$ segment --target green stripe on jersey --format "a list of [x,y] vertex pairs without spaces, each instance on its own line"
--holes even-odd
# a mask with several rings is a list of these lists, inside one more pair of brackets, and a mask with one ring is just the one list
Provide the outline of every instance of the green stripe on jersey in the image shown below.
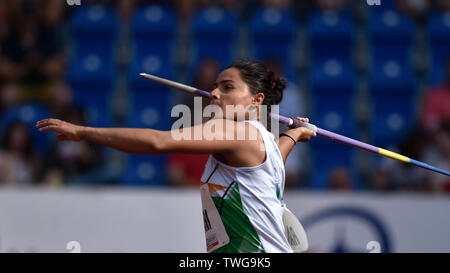
[[230,240],[230,243],[214,251],[214,253],[249,253],[264,252],[261,242],[257,233],[253,227],[248,217],[243,210],[238,184],[236,182],[232,187],[232,188],[224,199],[217,197],[212,197],[214,203],[220,214]]

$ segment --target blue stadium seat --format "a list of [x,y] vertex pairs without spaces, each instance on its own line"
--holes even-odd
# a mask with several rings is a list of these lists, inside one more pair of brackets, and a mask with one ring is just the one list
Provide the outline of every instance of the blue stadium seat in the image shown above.
[[167,185],[165,169],[166,167],[166,156],[162,155],[150,155],[129,155],[127,165],[123,174],[121,183],[125,186],[163,186]]
[[399,13],[394,10],[384,10],[379,12],[372,11],[368,25],[369,39],[369,45],[371,49],[371,60],[378,60],[395,59],[405,64],[409,62],[410,58],[411,50],[413,43],[415,31],[415,26],[412,20],[408,17]]
[[313,110],[311,114],[311,120],[314,120],[314,123],[324,129],[350,137],[354,137],[358,128],[355,125],[353,109],[354,101],[354,96],[329,96],[315,96],[312,102],[313,106]]
[[173,63],[175,61],[174,56],[175,47],[176,27],[177,20],[173,10],[169,7],[165,6],[152,5],[148,6],[144,6],[137,10],[132,20],[132,28],[133,60],[134,64],[142,62],[142,58],[145,58],[150,55],[159,57],[158,58],[163,62]]
[[353,68],[348,64],[333,59],[314,64],[310,74],[311,97],[312,107],[312,112],[311,119],[321,128],[345,135],[349,137],[353,137],[356,131],[353,115],[353,107],[355,96],[355,77]]
[[100,82],[109,81],[115,65],[114,51],[116,46],[117,17],[113,8],[99,5],[87,5],[76,10],[75,14],[72,18],[72,43],[73,47],[69,70],[69,78],[73,76],[79,80],[93,83],[92,79],[100,80]]
[[83,5],[76,9],[71,21],[72,30],[76,39],[81,39],[108,40],[110,41],[115,39],[118,26],[118,20],[114,8],[110,6],[98,5]]
[[348,169],[354,184],[353,187],[357,189],[361,186],[358,178],[358,174],[356,169],[355,158],[356,149],[350,146],[339,143],[323,138],[315,138],[310,141],[312,147],[313,171],[311,174],[310,186],[315,189],[325,189],[329,188],[329,179],[333,169],[342,167]]
[[314,61],[320,61],[332,58],[347,62],[351,60],[353,50],[355,31],[355,26],[353,22],[353,19],[349,11],[344,10],[340,12],[332,12],[316,11],[311,14],[308,21],[308,29],[311,44],[310,47]]
[[159,87],[159,89],[154,89],[143,91],[144,90],[137,91],[133,91],[131,95],[131,106],[126,122],[128,127],[149,128],[163,130],[170,130],[171,124],[170,125],[171,107],[170,101],[173,94],[169,88]]
[[413,125],[415,119],[413,113],[413,105],[410,100],[402,103],[406,106],[398,107],[402,100],[397,99],[394,101],[383,102],[380,100],[376,100],[375,102],[372,121],[372,143],[377,146],[384,148],[389,148],[398,144],[406,135]]
[[172,80],[175,75],[173,64],[162,56],[151,54],[146,55],[145,54],[137,56],[133,59],[129,69],[129,84],[130,88],[134,91],[147,91],[155,89],[161,89],[162,85],[153,82],[145,79],[138,75],[141,73],[146,73],[154,75],[160,77],[170,79]]
[[3,138],[6,130],[13,122],[18,121],[22,122],[27,125],[31,132],[33,144],[33,147],[36,148],[38,153],[43,154],[48,150],[51,138],[55,138],[56,134],[44,134],[40,132],[36,129],[36,122],[42,119],[49,118],[51,117],[50,114],[45,106],[39,103],[31,102],[19,106],[5,111],[0,117],[0,138]]
[[191,63],[196,64],[200,63],[203,59],[213,58],[217,60],[220,64],[223,67],[229,64],[234,58],[234,50],[238,35],[237,36],[238,26],[237,15],[232,11],[215,7],[200,10],[195,14],[192,24],[192,37],[193,47]]
[[295,33],[298,24],[293,15],[290,11],[281,11],[269,8],[267,9],[257,9],[250,20],[251,51],[253,52],[253,57],[260,60],[272,58],[274,57],[280,59],[284,62],[287,62],[291,57],[292,48],[295,40]]
[[97,89],[110,90],[113,85],[113,81],[116,71],[116,69],[111,59],[95,52],[90,52],[84,51],[84,52],[72,60],[69,65],[67,79],[75,90],[88,89]]
[[74,101],[76,105],[83,109],[86,118],[86,122],[89,126],[100,127],[108,127],[112,126],[113,122],[112,111],[112,93],[110,90],[96,89],[98,90],[86,89],[79,89],[74,91]]
[[445,64],[443,63],[437,62],[433,62],[433,64],[429,67],[428,74],[428,79],[427,83],[430,85],[435,85],[444,83],[446,79],[446,71],[447,69]]
[[398,12],[394,10],[386,10],[379,13],[377,12],[372,12],[369,21],[368,25],[368,29],[370,37],[370,43],[374,45],[391,44],[396,44],[408,46],[412,43],[413,38],[415,30],[415,25],[411,18]]
[[114,61],[113,53],[114,43],[103,40],[86,40],[82,39],[77,41],[74,54],[69,65],[68,72],[66,77],[68,82],[73,90],[75,103],[85,111],[87,122],[90,126],[111,126],[112,121],[112,117],[110,105],[110,95],[114,87],[117,70]]
[[132,29],[132,38],[135,40],[145,41],[149,42],[150,47],[152,41],[173,41],[175,37],[175,33],[177,21],[177,18],[171,8],[167,6],[150,5],[148,6],[142,6],[137,9],[132,19],[131,27]]
[[[336,59],[329,59],[314,63],[310,73],[310,77],[312,112],[310,120],[319,127],[354,139],[357,135],[357,128],[354,121],[353,107],[355,98],[355,73],[353,68],[349,63],[340,61]],[[332,168],[343,166],[353,170],[353,159],[352,148],[342,144],[334,142],[325,138],[316,138],[311,141],[313,156],[313,162],[315,171],[312,175],[311,186],[315,188],[319,188],[323,189],[327,187],[328,177]]]
[[431,47],[438,46],[443,46],[447,45],[447,49],[450,42],[450,13],[445,13],[431,13],[428,20],[427,27],[427,33]]
[[112,121],[111,109],[109,106],[110,95],[112,92],[116,70],[111,58],[107,58],[94,52],[92,53],[85,51],[70,63],[67,79],[73,90],[75,103],[82,107],[86,111],[87,123],[92,126],[110,126]]
[[312,95],[353,95],[355,88],[355,72],[351,64],[334,59],[330,59],[312,64],[312,68],[310,72],[310,78]]
[[411,94],[411,90],[415,90],[416,79],[414,73],[413,69],[411,65],[405,65],[395,60],[383,60],[381,61],[375,61],[372,65],[370,69],[370,76],[369,74],[370,85],[373,94],[389,95],[402,94]]
[[450,13],[434,13],[430,14],[427,26],[427,30],[429,50],[429,57],[430,55],[429,64],[429,73],[428,84],[435,84],[442,83],[445,79],[446,63],[450,55]]
[[150,41],[140,40],[134,40],[132,50],[133,55],[132,56],[132,60],[135,61],[147,56],[150,55],[158,56],[162,61],[170,63],[174,63],[176,54],[176,45],[174,41],[164,40],[154,40]]
[[371,69],[369,80],[370,92],[373,107],[372,120],[372,134],[373,144],[385,147],[395,145],[411,127],[414,121],[414,104],[417,98],[416,78],[412,70],[411,66],[404,66],[394,61],[376,62]]

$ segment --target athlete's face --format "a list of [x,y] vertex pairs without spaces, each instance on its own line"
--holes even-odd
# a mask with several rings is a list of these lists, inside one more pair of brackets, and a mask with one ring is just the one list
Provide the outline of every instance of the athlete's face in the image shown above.
[[[244,116],[248,120],[248,113],[252,111],[252,106],[256,107],[262,104],[264,97],[263,93],[252,94],[247,84],[242,79],[239,70],[235,68],[229,68],[220,73],[214,85],[214,88],[211,92],[211,98],[210,103],[219,106],[227,118],[238,119],[239,116]],[[227,106],[234,106],[235,113],[227,112]]]

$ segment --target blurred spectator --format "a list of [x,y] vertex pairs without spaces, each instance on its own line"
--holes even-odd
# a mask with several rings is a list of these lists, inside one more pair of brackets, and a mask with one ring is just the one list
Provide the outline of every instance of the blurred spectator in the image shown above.
[[[38,179],[42,184],[55,185],[66,183],[70,183],[70,180],[94,171],[103,164],[103,160],[102,151],[99,145],[84,141],[77,142],[65,141],[56,141],[50,149],[43,161],[43,168],[39,171]],[[82,109],[71,108],[62,114],[62,119],[69,122],[80,125],[84,125],[85,121]],[[94,183],[98,181],[84,181]]]
[[264,0],[263,2],[265,7],[268,7],[280,10],[286,10],[291,8],[292,2],[291,0]]
[[3,85],[0,90],[0,115],[5,110],[13,108],[17,106],[21,103],[21,95],[20,90],[18,85],[14,83],[8,83],[4,85]]
[[128,22],[132,15],[137,5],[136,0],[117,0],[116,2],[116,6],[119,16],[120,20],[124,23]]
[[[9,10],[7,1],[0,1],[0,41],[1,41],[8,31],[8,16]],[[0,49],[0,53],[1,55],[1,51]]]
[[336,191],[351,191],[353,188],[353,182],[350,174],[347,168],[341,167],[339,167],[334,169],[330,172],[328,186],[329,184],[330,189]]
[[33,150],[31,133],[29,127],[23,123],[17,121],[8,126],[4,135],[0,152],[0,184],[19,185],[30,184],[34,182],[34,176],[39,166],[39,160]]
[[348,3],[348,1],[346,0],[316,0],[316,6],[320,9],[326,11],[334,11],[332,12],[338,11],[345,7]]
[[[194,79],[193,86],[201,90],[208,91],[212,91],[215,82],[220,72],[220,66],[217,60],[209,58],[201,61],[197,69],[195,78]],[[192,96],[186,95],[184,97],[185,99],[184,104],[188,105],[191,109],[191,113],[194,114],[193,101]],[[204,108],[209,103],[207,99],[203,98],[202,101],[203,101],[202,108]],[[192,116],[192,121],[194,121],[194,116]],[[197,124],[192,123],[193,126]],[[204,122],[205,120],[201,121]]]
[[72,90],[66,83],[62,82],[55,82],[50,88],[49,95],[47,101],[47,106],[53,118],[57,118],[61,119],[64,113],[70,109],[74,107],[73,102],[73,94]]
[[178,17],[180,21],[180,25],[184,25],[189,22],[190,22],[193,15],[197,7],[197,0],[176,0],[175,5]]
[[[426,152],[424,160],[427,163],[442,169],[446,170],[450,170],[450,120],[441,125],[439,129],[430,137],[434,140],[429,147]],[[434,172],[427,172],[427,175],[430,179],[429,183],[433,184],[438,189],[445,192],[450,193],[450,177]]]
[[446,81],[439,85],[431,87],[426,93],[422,107],[420,119],[422,126],[426,129],[428,133],[432,134],[436,130],[437,130],[440,124],[450,121],[450,58],[448,58],[446,68]]
[[[371,189],[378,191],[416,191],[431,192],[436,190],[427,178],[429,171],[416,166],[388,158],[382,157],[379,169],[373,174],[371,181]],[[399,153],[406,156],[420,161],[424,160],[425,151],[429,145],[429,140],[424,131],[420,128],[414,128],[408,135],[399,146]]]
[[[168,160],[167,172],[169,183],[174,186],[199,186],[200,181],[203,170],[209,155],[205,154],[170,154]],[[220,68],[218,62],[213,59],[206,59],[200,63],[196,73],[193,86],[199,89],[207,91],[211,91],[218,75],[220,72]],[[190,107],[192,116],[191,117],[192,125],[195,125],[193,115],[194,113],[192,96],[186,96],[184,103]],[[208,102],[204,98],[202,108],[206,106]],[[205,118],[201,121],[204,122]]]
[[404,13],[409,15],[410,17],[415,19],[418,22],[423,22],[424,18],[429,7],[429,1],[425,0],[396,0],[396,3],[399,10]]
[[198,187],[200,184],[202,174],[206,163],[209,157],[209,154],[173,154],[169,156],[168,163],[168,178],[170,185],[175,186],[187,186]]
[[237,9],[240,4],[241,3],[235,0],[199,0],[197,1],[199,6],[200,7],[217,6],[228,9]]
[[200,9],[209,7],[213,6],[217,6],[226,9],[236,10],[237,11],[241,9],[241,2],[234,0],[193,0],[175,0],[174,4],[181,26],[182,26],[191,21],[193,15]]
[[369,190],[375,191],[378,192],[384,192],[391,191],[393,190],[393,186],[390,180],[390,177],[389,172],[387,168],[380,168],[376,170],[375,170],[370,179]]
[[433,0],[434,7],[443,11],[450,11],[450,1],[446,0]]
[[55,0],[47,0],[42,3],[43,7],[43,13],[40,28],[38,33],[39,37],[39,47],[43,58],[43,63],[42,67],[44,75],[51,79],[58,79],[64,75],[66,65],[65,52],[65,39],[63,25],[66,5],[65,1]]
[[212,91],[215,82],[217,77],[220,72],[220,68],[219,64],[216,60],[212,59],[204,59],[200,64],[197,70],[196,75],[194,82],[195,87],[206,91]]
[[[429,191],[429,186],[426,185],[426,174],[430,172],[419,167],[397,161],[390,160],[395,169],[391,170],[392,174],[392,179],[393,185],[396,190],[414,190]],[[423,130],[419,128],[413,130],[399,146],[399,153],[413,159],[423,160],[425,151],[427,148],[430,142]]]
[[64,9],[65,5],[64,1],[55,0],[47,1],[27,0],[7,1],[8,15],[5,20],[8,27],[3,35],[0,36],[0,46],[1,50],[0,63],[0,78],[7,80],[19,80],[24,83],[29,84],[41,84],[50,79],[61,76],[64,71],[65,62],[63,49],[64,39],[62,32],[62,22],[64,18]]
[[[308,163],[306,153],[307,152],[305,144],[299,143],[291,152],[285,164],[285,175],[286,187],[294,187],[299,186],[301,178],[305,178],[308,167]],[[305,102],[299,87],[287,78],[288,84],[283,93],[283,98],[280,104],[280,114],[293,117],[297,116],[306,117]],[[279,59],[269,59],[265,61],[265,63],[270,71],[274,72],[277,75],[286,77],[283,65]],[[283,131],[286,129],[284,125],[282,125],[279,131]]]

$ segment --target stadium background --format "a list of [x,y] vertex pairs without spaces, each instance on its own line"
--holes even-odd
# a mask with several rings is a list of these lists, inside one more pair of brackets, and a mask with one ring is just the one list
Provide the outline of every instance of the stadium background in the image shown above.
[[[89,188],[107,187],[117,189],[189,189],[197,187],[206,156],[179,155],[153,156],[128,155],[89,143],[55,142],[53,134],[39,134],[33,125],[41,118],[54,117],[81,124],[105,127],[137,127],[169,130],[174,119],[169,117],[172,107],[179,103],[192,104],[192,98],[141,79],[138,73],[146,72],[209,90],[218,72],[234,59],[243,57],[264,61],[275,71],[288,79],[289,85],[280,108],[281,114],[307,117],[319,127],[382,147],[448,170],[450,165],[450,3],[444,0],[424,1],[402,0],[382,1],[380,6],[369,6],[366,1],[307,1],[271,0],[264,1],[202,0],[158,1],[81,1],[81,5],[70,6],[63,0],[5,0],[0,2],[0,181],[5,194],[10,190]],[[287,165],[287,191],[330,193],[334,192],[411,193],[425,194],[429,198],[439,198],[450,191],[450,182],[447,177],[380,157],[321,138],[316,138],[305,144],[298,144]]]

